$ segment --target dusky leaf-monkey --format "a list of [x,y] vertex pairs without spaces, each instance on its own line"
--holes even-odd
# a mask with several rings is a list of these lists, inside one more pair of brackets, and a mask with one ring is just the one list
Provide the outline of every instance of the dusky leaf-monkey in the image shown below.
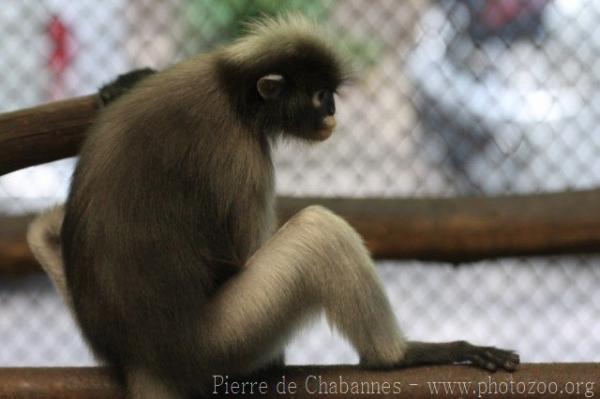
[[114,367],[124,377],[130,399],[181,398],[208,392],[211,374],[247,374],[281,361],[283,348],[291,334],[307,320],[323,310],[329,322],[354,346],[364,367],[385,368],[464,362],[489,370],[514,370],[520,360],[514,352],[472,345],[466,342],[428,343],[407,341],[401,333],[373,263],[358,234],[342,218],[319,206],[308,206],[275,232],[273,167],[270,147],[282,136],[311,142],[327,140],[336,126],[334,95],[347,76],[343,60],[312,22],[294,15],[255,22],[247,35],[229,45],[145,77],[103,109],[83,145],[65,206],[49,211],[33,223],[29,233],[30,246],[71,307],[84,336],[98,357]]

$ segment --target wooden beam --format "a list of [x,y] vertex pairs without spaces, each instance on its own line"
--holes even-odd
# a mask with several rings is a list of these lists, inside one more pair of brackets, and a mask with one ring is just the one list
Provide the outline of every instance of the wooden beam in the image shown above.
[[93,123],[100,105],[98,97],[94,95],[50,103],[31,108],[8,113],[0,114],[0,176],[19,169],[76,155],[85,135],[87,129]]
[[456,263],[503,257],[596,253],[600,252],[600,190],[528,195],[512,195],[497,197],[421,198],[409,199],[287,198],[279,202],[283,221],[299,209],[310,204],[320,204],[345,217],[363,237],[375,257],[379,259],[413,259],[429,261],[443,261]]
[[[491,198],[411,199],[281,198],[279,202],[281,220],[285,220],[298,210],[311,204],[322,204],[346,218],[362,235],[376,259],[412,259],[445,261],[455,263],[490,258],[517,256],[594,253],[600,252],[600,190]],[[101,103],[96,94],[0,115],[0,175],[18,169],[75,155],[85,136],[85,131],[92,124]],[[0,273],[28,272],[37,268],[24,242],[24,234],[27,218],[0,223]],[[16,225],[7,229],[7,222]]]
[[[281,197],[278,201],[280,220],[284,221],[299,210],[313,204],[321,204],[346,218],[362,236],[376,259],[443,261],[457,263],[493,258],[520,256],[595,253],[600,253],[600,189],[576,192],[487,198],[472,197],[439,199],[387,199],[303,198]],[[39,269],[25,243],[25,233],[32,216],[0,220],[0,274],[18,274],[28,273]]]
[[25,236],[27,227],[33,217],[29,215],[24,216],[10,217],[3,217],[0,221],[0,277],[24,275],[41,271],[39,266],[33,257],[26,242]]
[[[600,389],[600,363],[557,363],[553,364],[523,364],[515,373],[499,372],[491,374],[468,366],[441,366],[381,371],[364,370],[354,366],[288,366],[281,370],[262,375],[239,379],[229,378],[229,394],[225,393],[223,384],[209,397],[240,398],[246,397],[275,398],[293,397],[297,399],[343,397],[369,398],[378,397],[410,398],[414,399],[444,397],[479,398],[483,397],[498,398],[547,397],[557,398],[594,397]],[[0,398],[23,399],[43,399],[50,398],[73,399],[124,399],[123,389],[111,379],[107,370],[100,368],[0,368]],[[245,384],[245,392],[249,392],[252,381],[254,395],[231,392],[233,380]],[[281,394],[276,389],[288,388],[287,394]],[[258,392],[261,384],[266,387],[263,394]],[[439,393],[435,395],[432,390],[435,383]],[[296,387],[294,395],[289,391],[294,383]],[[454,390],[453,395],[446,391],[450,388]],[[285,378],[285,385],[280,383]],[[349,393],[343,393],[347,388]]]

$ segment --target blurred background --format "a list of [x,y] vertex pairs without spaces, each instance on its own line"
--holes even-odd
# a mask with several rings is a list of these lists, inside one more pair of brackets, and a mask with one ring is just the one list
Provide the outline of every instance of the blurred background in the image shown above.
[[[355,83],[339,95],[339,127],[333,138],[317,147],[286,146],[276,149],[277,191],[286,195],[373,197],[409,197],[532,193],[600,187],[600,2],[592,0],[332,0],[104,0],[4,0],[0,9],[0,113],[59,99],[92,93],[119,74],[140,66],[161,68],[233,38],[241,32],[240,22],[255,16],[294,10],[310,15],[334,31],[339,45],[352,57],[357,77]],[[463,265],[411,262],[379,262],[379,269],[402,327],[409,337],[427,340],[465,339],[519,350],[524,361],[600,361],[600,267],[598,256],[576,256],[496,260]],[[44,275],[8,279],[0,276],[0,366],[38,366],[85,365],[94,363],[65,308]],[[0,178],[0,216],[37,211],[64,200],[73,164],[72,159],[22,170]],[[350,363],[358,361],[350,347],[321,320],[301,333],[288,348],[288,363]]]

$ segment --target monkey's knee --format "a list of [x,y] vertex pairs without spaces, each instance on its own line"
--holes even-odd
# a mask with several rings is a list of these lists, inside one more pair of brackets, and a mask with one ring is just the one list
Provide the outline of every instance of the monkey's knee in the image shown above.
[[299,211],[291,217],[288,223],[318,223],[319,221],[328,219],[336,216],[333,212],[324,207],[320,205],[311,205],[306,207]]
[[353,242],[362,244],[362,240],[358,234],[344,219],[328,209],[319,205],[312,205],[303,209],[294,215],[288,222],[293,225],[302,229],[312,237],[324,238],[329,240],[336,239],[344,239],[353,241]]
[[285,240],[289,242],[294,242],[298,252],[303,254],[302,259],[310,259],[310,262],[302,262],[305,271],[311,274],[317,274],[321,277],[310,277],[319,281],[327,281],[332,280],[339,281],[342,275],[346,279],[354,279],[358,276],[373,279],[375,268],[369,253],[358,233],[341,217],[321,206],[308,206],[296,214],[288,223],[287,229],[290,233]]

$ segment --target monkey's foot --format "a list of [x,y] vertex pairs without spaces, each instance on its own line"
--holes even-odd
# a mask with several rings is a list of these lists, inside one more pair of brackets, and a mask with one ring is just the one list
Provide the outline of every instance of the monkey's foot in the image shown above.
[[[440,343],[433,343],[410,341],[408,345],[403,359],[394,366],[397,367],[409,367],[425,365],[468,364],[489,371],[494,371],[501,369],[508,371],[514,371],[520,362],[519,355],[513,351],[500,349],[489,346],[479,346],[473,345],[466,341],[459,341]],[[369,365],[361,362],[362,365]]]
[[505,350],[490,346],[479,346],[473,345],[465,341],[459,341],[456,343],[459,348],[459,355],[455,362],[460,363],[464,362],[489,371],[494,371],[501,369],[508,371],[514,371],[520,362],[520,358],[518,354],[511,350]]

